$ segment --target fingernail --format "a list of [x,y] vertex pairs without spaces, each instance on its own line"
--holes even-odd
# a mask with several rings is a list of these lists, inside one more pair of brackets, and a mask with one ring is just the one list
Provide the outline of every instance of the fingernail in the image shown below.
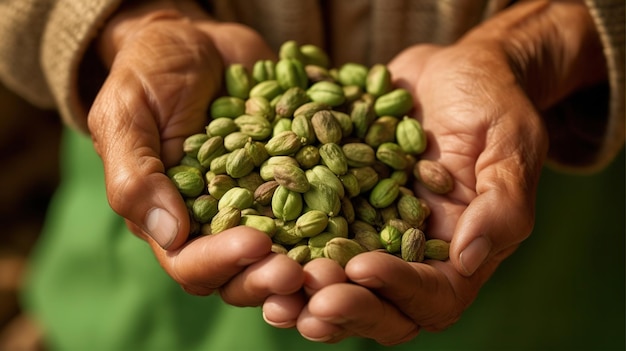
[[467,276],[472,275],[484,261],[488,255],[491,249],[491,245],[488,239],[484,236],[480,236],[473,241],[463,250],[459,256],[459,258],[462,268]]
[[153,208],[148,213],[146,219],[146,231],[162,248],[166,249],[171,245],[175,238],[178,231],[179,224],[176,218],[166,210],[159,208]]
[[295,326],[296,324],[296,320],[291,320],[280,322],[275,322],[268,319],[265,313],[263,311],[262,315],[265,322],[274,327],[279,328],[290,328]]

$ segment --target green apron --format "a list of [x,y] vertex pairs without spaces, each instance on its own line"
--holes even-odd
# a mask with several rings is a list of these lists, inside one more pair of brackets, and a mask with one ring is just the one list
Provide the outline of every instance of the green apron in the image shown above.
[[[238,308],[226,305],[216,296],[202,297],[190,296],[162,271],[147,245],[128,231],[123,220],[109,208],[105,195],[102,165],[87,137],[65,130],[62,152],[62,183],[51,204],[44,232],[34,252],[23,299],[25,308],[44,326],[51,350],[105,351],[272,350],[388,350],[368,340],[350,339],[331,346],[305,340],[296,331],[272,328],[263,321],[260,308]],[[598,175],[582,177],[562,175],[546,170],[541,182],[534,233],[511,258],[505,261],[458,323],[442,333],[422,333],[413,341],[391,349],[398,350],[594,350],[624,348],[624,160],[623,153],[610,168]]]

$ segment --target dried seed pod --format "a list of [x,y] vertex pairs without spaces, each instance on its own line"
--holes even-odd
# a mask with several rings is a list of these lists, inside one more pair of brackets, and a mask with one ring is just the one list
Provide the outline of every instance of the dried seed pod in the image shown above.
[[394,179],[386,178],[381,180],[375,185],[370,194],[369,198],[369,202],[376,208],[382,208],[386,207],[390,205],[395,201],[398,196],[399,192],[399,185]]
[[254,201],[259,204],[265,206],[270,205],[274,193],[279,184],[276,180],[271,180],[262,184],[255,190],[253,195],[254,197]]
[[310,189],[310,185],[304,171],[299,167],[292,164],[279,164],[274,166],[274,179],[282,186],[292,191],[300,193],[304,193]]
[[454,187],[454,180],[449,172],[440,162],[423,159],[417,162],[413,170],[414,175],[418,181],[431,191],[438,194],[446,194],[452,191]]
[[342,175],[346,173],[348,169],[348,163],[345,155],[342,149],[338,144],[334,143],[327,143],[319,146],[319,151],[321,159],[323,165],[327,166],[334,174],[338,175]]
[[410,262],[422,262],[424,259],[426,247],[426,242],[424,233],[420,229],[414,228],[410,228],[405,231],[402,236],[401,243],[401,256],[405,261]]
[[296,221],[295,232],[296,235],[302,237],[312,237],[317,235],[323,232],[327,226],[329,221],[328,215],[324,212],[317,210],[312,210],[302,214]]
[[428,259],[440,260],[444,260],[448,259],[449,255],[449,248],[450,244],[444,240],[438,239],[430,239],[425,241],[425,246],[424,257]]
[[227,66],[225,73],[225,84],[228,95],[236,97],[243,99],[247,98],[250,90],[253,83],[252,78],[247,70],[243,64],[238,63],[234,63]]
[[210,223],[210,234],[217,234],[227,229],[232,228],[238,225],[240,221],[241,217],[241,212],[239,209],[232,207],[227,207],[219,210],[213,218]]
[[270,237],[274,236],[277,230],[277,228],[274,219],[266,216],[246,214],[241,216],[240,225],[248,226],[256,229],[265,233]]
[[274,216],[285,221],[289,221],[294,220],[299,217],[302,212],[303,204],[302,196],[299,192],[292,191],[285,187],[279,185],[276,189],[272,198],[271,205]]
[[247,189],[239,187],[233,187],[224,193],[224,195],[219,199],[218,204],[218,210],[228,207],[233,207],[242,210],[248,208],[252,206],[254,200],[252,192]]
[[426,135],[420,123],[416,119],[405,116],[398,124],[395,132],[397,143],[405,153],[416,155],[421,154],[426,149],[427,143]]
[[243,114],[245,110],[245,101],[240,98],[232,96],[223,96],[219,97],[212,102],[210,106],[210,114],[213,119],[221,117],[235,118]]
[[380,116],[389,115],[399,117],[406,115],[413,107],[413,102],[411,94],[405,89],[397,88],[377,98],[374,104],[374,108],[376,115]]
[[337,262],[340,266],[345,267],[349,261],[357,255],[368,251],[356,241],[350,239],[338,237],[330,240],[326,243],[323,252],[325,257],[329,258]]
[[333,107],[338,106],[344,103],[345,99],[342,87],[334,82],[326,81],[321,81],[313,84],[307,89],[307,94],[312,101],[322,103],[329,106]]

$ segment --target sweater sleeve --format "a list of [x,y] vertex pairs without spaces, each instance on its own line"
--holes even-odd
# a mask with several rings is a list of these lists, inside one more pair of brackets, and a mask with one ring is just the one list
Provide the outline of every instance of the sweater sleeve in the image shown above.
[[597,28],[604,51],[608,74],[607,82],[598,86],[588,88],[575,93],[546,113],[546,123],[550,137],[549,164],[556,169],[578,173],[588,173],[600,170],[607,166],[624,147],[625,137],[625,96],[624,61],[625,31],[624,22],[625,4],[623,0],[585,0]]
[[0,12],[3,16],[0,20],[0,79],[9,88],[13,90],[35,105],[44,108],[56,108],[67,125],[86,131],[86,112],[88,108],[81,103],[78,76],[81,63],[90,44],[104,22],[120,4],[122,0],[98,0],[86,1],[64,0],[5,0],[0,3]]

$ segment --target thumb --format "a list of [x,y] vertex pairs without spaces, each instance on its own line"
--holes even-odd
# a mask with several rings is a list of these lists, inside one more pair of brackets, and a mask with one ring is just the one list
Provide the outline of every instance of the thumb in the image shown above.
[[[182,155],[182,140],[194,130],[200,130],[205,120],[203,116],[187,119],[180,131],[174,132],[170,130],[164,136],[164,129],[159,127],[158,118],[147,102],[146,94],[139,79],[134,79],[132,74],[118,74],[112,71],[97,97],[89,114],[88,123],[95,148],[102,160],[104,167],[107,198],[112,209],[117,213],[142,229],[144,233],[134,233],[145,238],[145,233],[164,249],[175,249],[186,241],[189,230],[189,217],[183,198],[164,172],[167,165],[162,161],[162,155],[176,144]],[[170,154],[167,159],[177,159]]]

